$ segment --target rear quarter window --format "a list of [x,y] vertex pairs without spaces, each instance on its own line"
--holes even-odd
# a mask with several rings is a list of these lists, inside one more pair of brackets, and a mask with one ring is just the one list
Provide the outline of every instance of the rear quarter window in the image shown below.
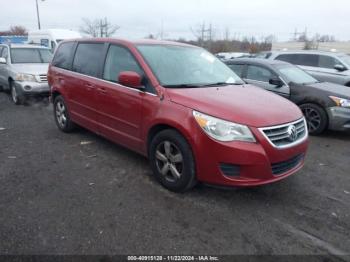
[[75,43],[73,42],[68,42],[60,45],[57,50],[53,59],[52,64],[54,66],[65,69],[70,70],[73,52],[73,50]]

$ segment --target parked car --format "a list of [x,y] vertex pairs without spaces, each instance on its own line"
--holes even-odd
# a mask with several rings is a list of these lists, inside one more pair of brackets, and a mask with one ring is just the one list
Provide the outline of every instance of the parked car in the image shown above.
[[223,61],[232,59],[239,58],[250,57],[251,55],[250,53],[238,52],[220,52],[215,55],[216,57]]
[[345,54],[333,52],[328,52],[313,50],[315,51],[274,51],[270,53],[267,58],[274,60],[279,60],[287,62],[292,64],[297,65],[315,78],[320,81],[326,82],[330,82],[350,87],[350,56]]
[[70,133],[77,124],[148,157],[156,178],[164,187],[176,192],[189,190],[198,181],[212,184],[232,186],[253,186],[274,182],[285,178],[299,170],[303,165],[308,143],[308,134],[305,120],[299,108],[287,100],[257,87],[247,85],[221,61],[204,49],[179,43],[145,40],[131,42],[114,39],[87,39],[74,41],[65,41],[60,44],[49,67],[48,78],[51,89],[55,120],[59,130]]
[[35,44],[44,46],[50,49],[52,53],[54,52],[59,42],[63,41],[63,40],[80,38],[82,37],[80,33],[75,31],[62,29],[47,29],[45,30],[39,30],[29,31],[28,36],[28,42],[31,44]]
[[350,89],[341,85],[325,82],[320,82],[304,71],[297,67],[288,63],[281,61],[262,59],[252,59],[237,59],[227,63],[229,67],[249,84],[255,85],[280,95],[290,100],[298,105],[301,109],[307,121],[310,134],[318,135],[328,128],[334,130],[350,130]]
[[47,73],[49,62],[51,61],[52,57],[50,50],[44,47],[29,45],[16,44],[6,45],[0,44],[0,86],[6,91],[10,91],[12,100],[16,104],[22,104],[28,96],[48,96],[50,90],[47,81]]

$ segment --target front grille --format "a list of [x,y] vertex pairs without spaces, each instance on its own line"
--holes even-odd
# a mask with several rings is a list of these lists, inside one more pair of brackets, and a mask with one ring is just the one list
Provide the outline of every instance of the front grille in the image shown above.
[[39,75],[40,82],[47,82],[47,75],[43,74]]
[[283,148],[292,146],[299,143],[307,137],[307,127],[304,118],[300,119],[300,120],[282,125],[270,127],[260,128],[261,133],[262,132],[272,145],[278,148]]
[[281,162],[277,163],[271,164],[272,173],[275,175],[281,175],[285,173],[294,168],[300,164],[304,157],[304,154],[300,154],[293,158],[286,161]]

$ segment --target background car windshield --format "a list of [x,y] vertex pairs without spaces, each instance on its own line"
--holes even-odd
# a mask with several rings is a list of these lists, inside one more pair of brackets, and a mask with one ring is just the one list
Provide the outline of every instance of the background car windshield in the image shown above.
[[52,58],[52,54],[49,50],[45,49],[33,48],[14,48],[12,49],[11,50],[11,57],[12,63],[48,63],[50,62]]
[[243,84],[244,82],[231,70],[217,58],[203,49],[199,48],[169,45],[139,45],[138,48],[158,79],[160,83],[164,86],[194,85],[209,85],[218,83],[237,84]]
[[288,82],[293,82],[297,84],[306,84],[317,83],[318,81],[310,75],[305,72],[301,69],[297,67],[286,65],[288,66],[282,65],[284,66],[277,66],[277,69],[283,78]]

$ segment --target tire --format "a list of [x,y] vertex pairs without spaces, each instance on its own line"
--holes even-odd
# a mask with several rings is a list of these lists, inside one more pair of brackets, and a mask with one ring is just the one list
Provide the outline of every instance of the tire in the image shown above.
[[304,104],[300,105],[300,109],[301,109],[306,119],[308,127],[309,133],[311,135],[318,135],[322,133],[327,129],[328,125],[328,117],[326,112],[323,108],[318,105],[311,103],[306,103],[308,104]]
[[62,96],[58,95],[54,100],[54,116],[57,127],[62,131],[66,133],[73,131],[76,126],[71,120],[67,108],[66,104]]
[[14,81],[9,81],[9,87],[11,100],[15,105],[19,105],[24,103],[24,99],[25,100],[23,96],[19,95],[18,89],[16,87],[13,82]]
[[195,167],[195,163],[191,148],[185,138],[175,130],[171,129],[166,129],[155,135],[150,144],[149,149],[149,160],[155,177],[159,183],[169,190],[175,192],[184,192],[189,190],[194,187],[197,182]]

